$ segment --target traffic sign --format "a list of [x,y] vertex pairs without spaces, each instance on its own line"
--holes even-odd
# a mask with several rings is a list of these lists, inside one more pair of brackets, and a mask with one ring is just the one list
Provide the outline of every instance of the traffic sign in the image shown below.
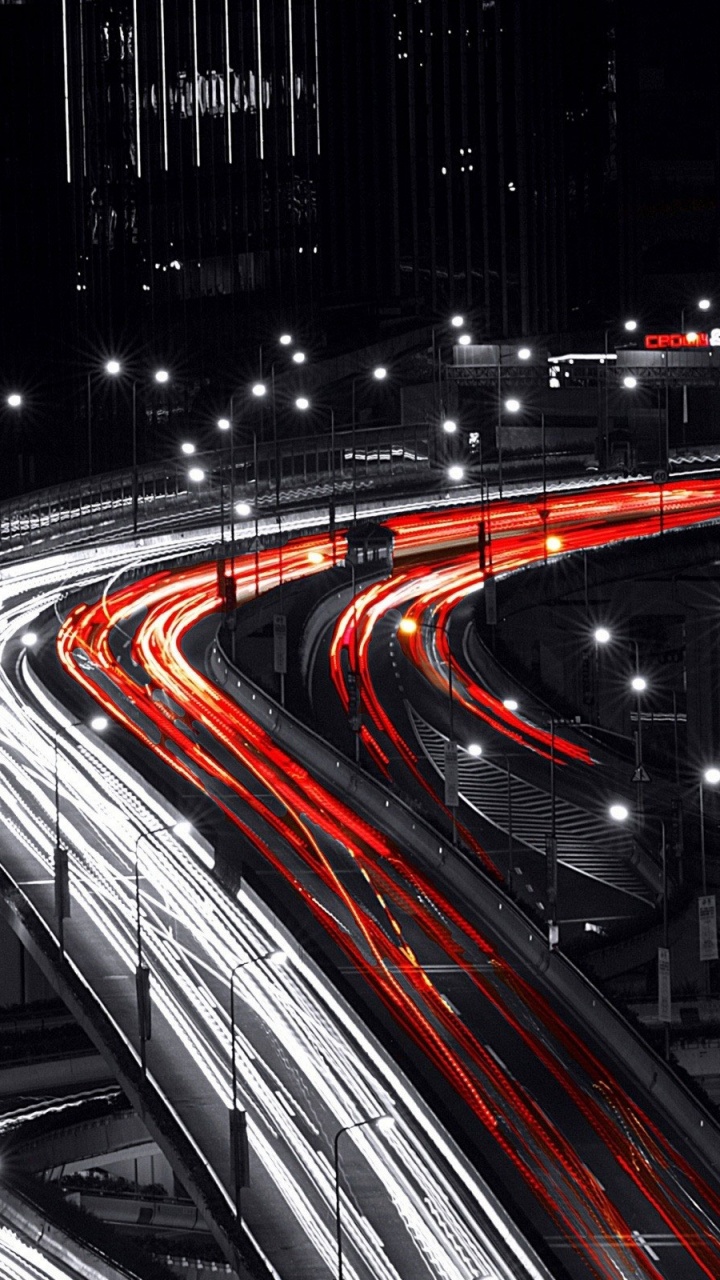
[[644,766],[641,764],[634,771],[631,779],[632,783],[650,783],[651,779]]

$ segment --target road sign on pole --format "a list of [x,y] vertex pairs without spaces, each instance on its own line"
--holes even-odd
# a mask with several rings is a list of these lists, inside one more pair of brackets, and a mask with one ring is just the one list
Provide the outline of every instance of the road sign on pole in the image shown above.
[[671,986],[670,963],[670,952],[668,947],[658,947],[658,1021],[671,1023]]
[[449,808],[457,808],[459,801],[458,758],[458,752],[457,743],[448,741],[445,746],[445,805]]
[[650,783],[651,779],[643,764],[639,764],[637,768],[634,771],[631,779],[632,783]]
[[701,962],[718,960],[718,935],[717,928],[716,895],[699,896],[698,902],[699,952],[699,958]]

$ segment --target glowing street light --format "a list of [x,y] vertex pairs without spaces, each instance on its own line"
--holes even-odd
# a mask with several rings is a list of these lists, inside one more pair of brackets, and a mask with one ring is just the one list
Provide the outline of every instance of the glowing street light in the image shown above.
[[306,360],[306,356],[304,352],[298,350],[293,353],[292,358],[293,362],[297,364],[303,364]]
[[466,346],[471,344],[472,340],[471,335],[464,333],[459,336],[458,341],[459,345]]
[[280,345],[285,346],[291,345],[293,340],[291,335],[287,333],[280,334],[279,341]]
[[155,381],[159,384],[164,384],[168,383],[170,377],[169,373],[166,369],[162,368],[155,371],[154,375]]
[[698,301],[698,308],[703,311],[709,310],[711,306],[711,299],[703,298]]
[[477,758],[482,755],[482,748],[480,744],[473,742],[467,745],[467,753],[472,757]]
[[509,697],[504,699],[503,700],[503,706],[508,710],[512,712],[516,712],[519,706],[518,702],[515,698]]
[[526,347],[521,347],[518,351],[518,358],[525,361],[531,358],[532,353],[530,348]]
[[627,389],[634,389],[637,385],[637,378],[632,375],[626,375],[623,379],[623,386]]
[[252,394],[257,398],[263,398],[267,393],[267,387],[265,383],[261,382],[255,382],[251,388]]
[[191,467],[188,472],[188,479],[194,483],[201,483],[205,478],[205,471],[200,467]]
[[619,823],[625,822],[629,817],[629,810],[625,804],[618,802],[614,802],[609,807],[609,814],[612,820]]
[[21,644],[27,648],[31,648],[35,646],[38,638],[36,633],[33,631],[26,631],[21,637]]
[[463,328],[465,321],[463,315],[457,314],[453,315],[450,321],[451,326],[455,328]]
[[451,435],[457,433],[457,423],[455,420],[448,418],[443,421],[442,425],[442,429],[445,434]]
[[647,680],[641,674],[637,674],[632,677],[630,684],[632,689],[636,692],[642,692],[646,690],[647,686]]
[[599,644],[607,644],[611,639],[611,633],[605,626],[598,626],[593,633],[595,641]]
[[22,396],[18,393],[14,392],[9,394],[6,399],[8,406],[12,408],[18,408],[22,406],[23,401]]
[[250,504],[245,501],[238,501],[235,505],[235,512],[239,518],[248,518],[252,513],[252,508]]
[[295,400],[295,406],[298,410],[303,411],[307,411],[310,407],[310,402],[308,398],[304,396],[298,396]]
[[624,327],[626,331],[631,332],[635,332],[638,327],[638,322],[634,319],[627,319],[624,323]]
[[118,376],[121,372],[121,363],[115,358],[107,360],[104,367],[106,374],[113,376]]
[[463,480],[465,473],[463,466],[456,464],[452,464],[448,469],[448,478],[454,482],[459,482]]
[[181,452],[185,455],[189,456],[194,454],[196,451],[196,447],[194,443],[186,441],[181,444]]
[[377,366],[373,371],[373,376],[376,380],[381,381],[386,380],[388,373],[387,368],[383,366]]
[[521,402],[515,398],[510,398],[505,401],[505,409],[511,413],[516,413],[520,411],[521,407]]

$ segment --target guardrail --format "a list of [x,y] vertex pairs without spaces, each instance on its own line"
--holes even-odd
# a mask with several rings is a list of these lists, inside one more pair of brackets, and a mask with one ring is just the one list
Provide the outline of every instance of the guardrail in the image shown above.
[[[330,500],[355,488],[362,492],[395,485],[400,478],[437,485],[445,455],[427,423],[409,426],[344,429],[279,441],[259,441],[236,427],[231,477],[230,449],[201,450],[189,457],[112,472],[41,490],[0,504],[0,548],[6,553],[15,549],[32,552],[37,543],[67,534],[94,536],[100,526],[117,530],[132,528],[140,535],[152,532],[171,515],[186,524],[199,523],[210,513],[229,516],[230,494],[260,508],[302,503],[303,498]],[[189,478],[193,465],[205,473],[201,482]]]

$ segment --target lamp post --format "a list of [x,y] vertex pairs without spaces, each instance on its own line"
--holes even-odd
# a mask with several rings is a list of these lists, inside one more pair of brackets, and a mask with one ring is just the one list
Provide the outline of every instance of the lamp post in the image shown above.
[[238,962],[232,969],[230,975],[230,1012],[232,1108],[230,1112],[230,1147],[235,1211],[238,1227],[242,1221],[241,1188],[249,1185],[249,1170],[247,1136],[247,1120],[245,1111],[238,1111],[236,1032],[235,979],[238,973],[247,966],[264,962],[276,965],[284,964],[288,958],[287,952],[276,949],[255,957],[250,957]]
[[647,680],[639,672],[639,643],[634,640],[635,658],[635,673],[631,679],[630,684],[636,695],[636,705],[635,766],[634,780],[637,788],[636,808],[639,822],[643,822],[644,801],[642,789],[647,777],[643,762],[642,733],[642,706],[641,695],[647,688]]
[[720,781],[720,769],[714,765],[705,769],[699,778],[699,807],[702,897],[698,905],[699,953],[703,977],[703,990],[706,996],[710,992],[710,974],[709,965],[711,960],[717,960],[718,955],[716,903],[715,894],[708,896],[707,887],[706,843],[704,801],[704,785],[716,787]]
[[[513,861],[514,855],[513,832],[512,778],[510,755],[504,752],[492,752],[493,758],[499,758],[504,761],[506,777],[506,798],[507,810],[506,814],[508,845],[507,852],[508,864],[506,877],[508,889],[512,891],[514,878]],[[472,757],[478,759],[482,754],[482,748],[479,743],[471,742],[467,748],[467,753]],[[514,703],[515,710],[518,704]]]
[[[662,925],[662,946],[658,948],[658,1020],[664,1022],[664,1055],[667,1062],[669,1058],[669,1033],[672,1017],[670,960],[668,926],[667,840],[666,835],[666,826],[664,818],[654,815],[661,829]],[[619,823],[625,823],[630,816],[626,805],[620,802],[615,802],[609,806],[609,815],[612,820]],[[639,833],[635,832],[635,838],[639,844],[643,843]]]
[[[59,749],[60,735],[86,723],[81,718],[67,724],[53,728],[55,837],[54,856],[54,894],[59,950],[64,955],[64,920],[70,916],[69,870],[68,850],[63,847],[61,837],[61,814],[59,784]],[[102,733],[108,724],[106,716],[98,715],[91,718],[89,725],[94,732]],[[25,639],[26,645],[30,639],[29,634]]]
[[[448,687],[449,737],[445,745],[444,768],[444,800],[446,807],[451,810],[452,833],[452,844],[456,844],[457,828],[457,809],[459,802],[458,777],[458,752],[454,729],[454,709],[453,664],[448,620],[442,630],[447,640],[448,654]],[[438,629],[434,622],[424,621],[405,616],[398,625],[398,631],[401,635],[412,636],[420,629],[430,629],[435,637]]]
[[[503,427],[502,416],[503,403],[502,398],[502,385],[503,353],[500,345],[498,345],[497,353],[497,440],[496,444],[498,457],[498,496],[502,499],[503,491],[503,476],[502,463],[503,459],[502,442]],[[526,346],[521,346],[517,352],[518,358],[524,361],[531,359],[533,350]],[[518,410],[520,404],[515,400]]]
[[340,1182],[339,1149],[340,1140],[343,1135],[363,1127],[376,1125],[384,1131],[391,1129],[394,1125],[394,1117],[386,1113],[381,1115],[347,1125],[339,1129],[334,1136],[333,1147],[335,1182],[336,1221],[337,1261],[337,1280],[343,1280],[343,1265]]
[[[688,422],[688,388],[685,382],[682,387],[682,414],[683,436],[683,445],[685,442],[686,430]],[[698,310],[705,312],[711,308],[712,304],[710,299],[703,297],[694,304]],[[686,308],[684,305],[681,310],[681,333],[685,334],[685,316]]]
[[167,831],[173,831],[179,835],[186,834],[190,825],[184,821],[162,824],[149,830],[142,830],[136,838],[134,848],[134,885],[136,941],[136,965],[135,978],[142,1077],[146,1076],[147,1062],[146,1044],[151,1038],[152,1024],[151,1020],[150,971],[143,958],[141,918],[139,858],[141,841]]
[[[352,438],[353,470],[353,524],[357,519],[357,491],[356,458],[356,383],[369,375],[363,373],[353,376],[351,388],[351,416]],[[383,382],[387,379],[388,371],[384,365],[378,365],[373,368],[369,376],[377,382]]]

